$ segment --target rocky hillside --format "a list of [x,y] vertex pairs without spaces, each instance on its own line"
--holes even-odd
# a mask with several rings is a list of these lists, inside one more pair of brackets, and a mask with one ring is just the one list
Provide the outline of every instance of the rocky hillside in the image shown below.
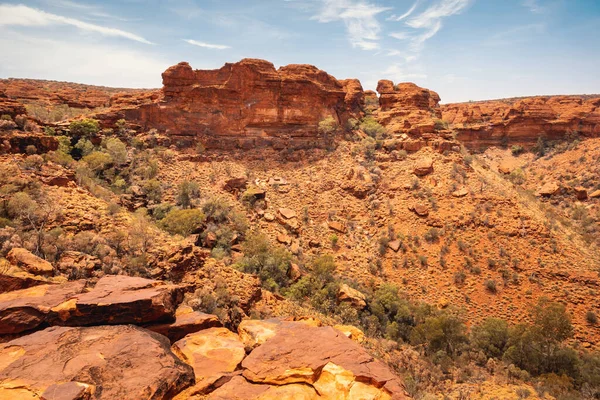
[[[475,115],[477,103],[441,106],[438,94],[410,83],[379,82],[378,94],[364,91],[357,80],[340,81],[313,66],[293,65],[276,69],[267,61],[248,59],[210,71],[194,70],[185,62],[165,70],[162,90],[130,92],[55,83],[58,95],[41,96],[50,83],[42,81],[29,98],[5,87],[0,98],[0,243],[0,398],[69,398],[244,399],[297,398],[386,399],[390,398],[443,399],[598,398],[600,391],[599,259],[600,215],[598,132],[593,98],[570,102],[546,99],[555,114],[534,114],[529,107],[541,99],[520,99],[522,111],[480,126],[478,135],[466,136],[457,113]],[[31,106],[80,108],[86,101],[85,118],[43,119],[31,113]],[[529,135],[490,140],[482,132],[502,127]],[[578,119],[585,122],[576,136],[569,128]],[[104,96],[103,104],[91,108],[91,99]]]
[[550,141],[568,139],[575,136],[596,137],[600,136],[600,96],[546,96],[537,97],[452,104],[447,104],[442,107],[443,120],[450,124],[457,134],[458,139],[471,149],[478,150],[484,150],[490,146],[496,146],[519,145],[530,148],[536,145],[540,137]]

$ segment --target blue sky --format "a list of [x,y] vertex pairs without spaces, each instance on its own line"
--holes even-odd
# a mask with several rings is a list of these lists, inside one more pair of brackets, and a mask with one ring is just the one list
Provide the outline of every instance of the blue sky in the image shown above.
[[45,0],[6,2],[0,0],[0,77],[22,77],[61,80],[120,87],[161,87],[160,73],[169,66],[186,60],[196,69],[215,68],[245,57],[264,58],[278,66],[293,63],[313,64],[340,79],[353,77],[360,79],[365,89],[374,89],[378,79],[390,79],[396,82],[410,81],[439,92],[443,102],[463,101],[543,94],[600,93],[600,0],[265,0],[261,1],[215,0],[123,0],[119,1]]

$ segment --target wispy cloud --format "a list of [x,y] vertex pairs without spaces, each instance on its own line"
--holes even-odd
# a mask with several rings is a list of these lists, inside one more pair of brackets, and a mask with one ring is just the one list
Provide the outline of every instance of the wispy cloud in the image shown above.
[[422,0],[417,0],[411,7],[410,9],[403,14],[399,16],[393,14],[385,20],[392,21],[399,21],[403,20],[408,17],[414,12],[421,1]]
[[320,12],[312,18],[320,22],[325,23],[332,22],[340,20],[344,22],[349,40],[353,47],[357,47],[366,50],[375,50],[380,48],[378,41],[380,39],[381,25],[377,19],[377,15],[385,11],[391,10],[387,7],[381,7],[364,1],[350,0],[323,0],[323,6]]
[[205,48],[222,50],[231,48],[231,46],[226,45],[214,44],[198,41],[191,39],[182,39],[189,44]]
[[546,9],[545,7],[540,5],[538,0],[523,0],[522,5],[527,8],[533,13],[543,13]]
[[[400,16],[387,19],[395,21],[403,21],[408,30],[390,33],[389,36],[407,42],[409,51],[416,54],[420,53],[423,48],[425,42],[436,35],[443,28],[443,20],[448,17],[461,13],[475,0],[438,0],[423,11],[415,15],[413,15],[421,0],[418,0],[407,12]],[[392,51],[387,55],[395,55]],[[401,52],[398,54],[403,54],[406,52]]]
[[84,31],[96,33],[106,36],[116,37],[120,37],[147,44],[154,44],[140,36],[133,33],[114,28],[99,25],[86,22],[76,19],[50,13],[23,5],[0,4],[0,26],[12,26],[41,27],[57,25],[63,25],[72,26]]
[[542,23],[537,23],[512,27],[501,32],[496,33],[483,43],[496,46],[501,45],[512,45],[519,42],[523,42],[532,39],[537,35],[544,33],[546,29],[546,24]]
[[395,82],[403,82],[412,80],[417,79],[426,79],[427,75],[421,72],[414,72],[406,70],[405,67],[400,64],[393,64],[383,71],[383,75],[387,78],[391,79]]

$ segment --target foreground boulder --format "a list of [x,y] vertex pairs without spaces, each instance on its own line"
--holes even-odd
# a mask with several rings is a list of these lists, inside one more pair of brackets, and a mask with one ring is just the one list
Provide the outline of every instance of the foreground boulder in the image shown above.
[[[272,385],[285,385],[301,383],[309,385],[316,389],[322,398],[351,399],[358,398],[407,399],[401,382],[386,366],[369,355],[361,346],[349,339],[342,333],[330,327],[311,327],[302,323],[286,323],[281,325],[276,334],[254,350],[242,362],[243,376],[248,382]],[[218,394],[220,389],[214,392]]]
[[51,312],[64,303],[76,295],[82,293],[86,284],[84,280],[70,282],[60,285],[42,285],[36,286],[26,289],[0,294],[0,334],[12,334],[34,329],[48,320]]
[[59,285],[41,285],[26,289],[0,294],[0,334],[16,333],[37,328],[42,324],[78,326],[106,324],[145,324],[153,322],[170,321],[174,320],[176,309],[183,299],[182,287],[158,281],[125,276],[107,276],[100,279],[94,288],[85,292],[87,283],[83,280],[69,282]]
[[53,266],[47,261],[40,258],[23,248],[12,248],[7,256],[7,260],[12,264],[17,266],[35,275],[50,276],[53,274],[54,270]]
[[56,277],[48,278],[41,276],[32,274],[16,266],[6,263],[0,263],[0,294],[2,293],[29,288],[34,286],[53,283],[62,283],[67,280],[63,277]]
[[68,325],[73,326],[103,324],[139,324],[162,321],[173,321],[177,307],[183,299],[183,287],[176,285],[172,285],[159,281],[119,275],[102,277],[93,289],[88,292],[80,294],[56,309],[51,322],[57,325]]
[[52,327],[0,345],[0,399],[13,400],[37,399],[41,398],[52,399],[169,399],[193,383],[194,379],[192,368],[178,359],[171,351],[169,341],[162,336],[134,326],[102,326],[81,328]]
[[156,332],[168,337],[173,342],[177,341],[189,334],[213,327],[221,327],[222,325],[216,315],[208,314],[198,311],[194,311],[190,306],[181,306],[176,310],[175,321],[173,322],[147,326],[146,328],[154,332]]

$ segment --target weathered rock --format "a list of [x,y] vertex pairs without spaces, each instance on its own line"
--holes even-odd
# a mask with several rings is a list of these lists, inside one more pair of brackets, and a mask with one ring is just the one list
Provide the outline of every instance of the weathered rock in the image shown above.
[[[304,383],[317,389],[334,388],[330,383],[334,380],[342,380],[346,383],[339,389],[338,398],[365,398],[363,397],[350,397],[351,393],[368,391],[382,398],[405,399],[406,397],[401,381],[382,363],[372,358],[362,347],[330,327],[313,328],[299,323],[285,325],[271,338],[255,349],[242,361],[243,375],[249,382],[273,385],[285,385],[299,383]],[[322,372],[327,370],[328,376]]]
[[13,334],[37,328],[41,324],[47,321],[50,313],[62,304],[66,302],[74,296],[81,293],[85,289],[86,282],[82,280],[78,281],[74,281],[59,285],[40,285],[25,289],[0,294],[0,334]]
[[147,329],[165,336],[169,338],[171,342],[175,342],[181,339],[185,336],[199,331],[214,327],[221,327],[222,325],[217,316],[193,310],[190,306],[180,306],[177,310],[175,316],[175,321],[171,323],[158,324],[145,326]]
[[469,149],[481,150],[490,146],[515,145],[520,145],[526,148],[532,148],[537,142],[539,138],[543,137],[550,141],[569,139],[569,132],[578,132],[579,136],[590,137],[600,136],[600,102],[598,97],[568,96],[538,96],[529,98],[509,99],[451,104],[446,104],[441,107],[444,122],[448,122],[457,134],[457,139]]
[[280,328],[283,321],[276,319],[271,319],[267,320],[243,320],[238,327],[238,334],[247,349],[252,349],[264,343],[269,339],[273,337]]
[[401,246],[402,242],[399,240],[393,240],[395,241],[391,241],[388,243],[388,247],[395,252],[398,252]]
[[119,275],[102,277],[92,290],[75,296],[67,302],[55,308],[51,314],[50,324],[75,326],[84,325],[109,324],[145,324],[153,322],[170,321],[174,319],[177,306],[183,301],[183,287],[181,286],[167,284],[161,281]]
[[361,309],[366,308],[366,296],[361,292],[351,287],[344,283],[342,283],[339,288],[337,295],[337,299],[338,303],[347,303],[354,308]]
[[123,115],[127,120],[135,121],[144,128],[154,128],[181,136],[198,137],[204,142],[207,148],[227,148],[238,147],[243,149],[268,146],[276,148],[295,147],[323,147],[328,139],[318,133],[318,123],[328,117],[333,117],[343,125],[338,116],[345,117],[348,113],[346,98],[352,107],[360,96],[352,90],[345,91],[343,85],[327,73],[309,65],[289,65],[275,69],[271,62],[255,59],[245,59],[235,63],[228,63],[218,70],[193,70],[188,63],[183,62],[169,68],[162,74],[164,101],[124,110]]
[[593,192],[588,196],[591,198],[600,198],[600,190],[597,190]]
[[588,193],[586,188],[582,187],[574,187],[573,190],[577,199],[581,201],[586,200],[588,197]]
[[173,344],[172,348],[174,353],[183,361],[192,366],[194,373],[196,382],[196,386],[210,384],[225,374],[235,371],[246,355],[244,345],[236,334],[225,328],[211,328],[188,335]]
[[287,208],[279,208],[278,212],[279,212],[280,215],[286,219],[290,219],[298,217],[295,211]]
[[0,260],[0,294],[7,292],[24,289],[39,285],[55,283],[62,283],[66,282],[66,279],[62,277],[56,277],[48,278],[32,274],[16,266],[8,264],[6,261],[4,265]]
[[439,106],[440,98],[437,93],[420,87],[412,83],[401,83],[395,86],[392,81],[386,80],[380,80],[376,89],[380,94],[379,99],[380,109],[376,114],[377,120],[392,133],[403,133],[416,135],[431,134],[440,128],[436,124],[436,119],[441,120],[442,114]]
[[12,248],[6,258],[11,263],[35,275],[50,276],[54,273],[54,268],[49,262],[36,256],[24,248]]
[[365,339],[365,337],[364,332],[363,332],[358,328],[354,326],[350,325],[334,325],[333,328],[343,333],[345,336],[358,343],[362,343]]
[[238,177],[240,178],[232,178],[226,181],[223,187],[223,189],[229,192],[233,193],[237,193],[245,189],[247,185],[248,181],[247,178],[243,177]]
[[268,400],[310,400],[318,398],[318,394],[312,387],[301,384],[292,384],[281,386],[275,386],[251,383],[242,377],[237,376],[210,394],[206,399],[213,400],[249,400],[253,399]]
[[75,251],[66,251],[61,254],[59,261],[57,263],[57,269],[64,273],[70,273],[73,271],[82,271],[88,273],[95,270],[99,270],[102,266],[101,262],[97,257],[87,254]]
[[169,399],[195,381],[192,368],[179,360],[171,351],[169,341],[164,337],[134,326],[102,326],[82,328],[53,327],[13,340],[0,346],[0,399],[32,399],[42,397],[48,399],[75,399],[79,397],[50,397],[54,395],[77,395],[84,399],[86,391],[92,399]]
[[466,196],[469,192],[467,188],[463,186],[456,190],[452,192],[452,196],[458,198]]
[[431,159],[420,159],[416,164],[413,170],[413,173],[418,176],[424,176],[432,173],[433,171],[433,160]]
[[419,216],[421,217],[425,217],[429,215],[429,207],[421,203],[418,203],[413,205],[409,206],[409,209]]
[[328,227],[333,230],[340,233],[345,233],[347,232],[347,228],[346,227],[343,223],[336,221],[328,221]]
[[559,193],[561,189],[559,185],[555,182],[548,182],[541,186],[536,193],[537,196],[548,197],[555,195]]

